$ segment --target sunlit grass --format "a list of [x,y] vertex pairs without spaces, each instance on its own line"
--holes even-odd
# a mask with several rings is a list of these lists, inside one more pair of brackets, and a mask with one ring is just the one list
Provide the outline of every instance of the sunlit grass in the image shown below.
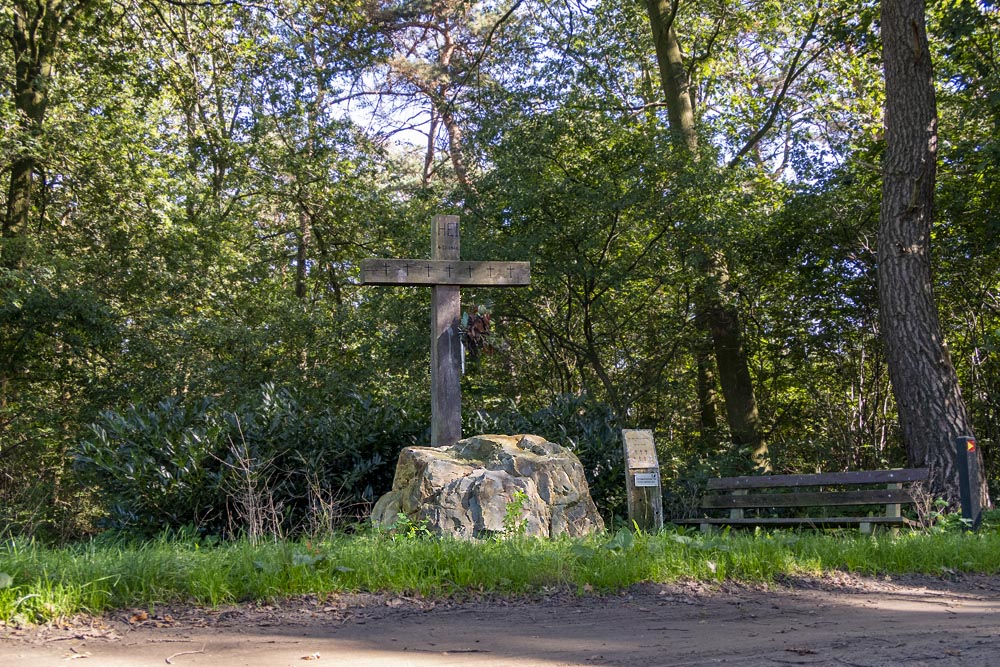
[[472,542],[412,536],[402,537],[372,532],[356,535],[335,535],[322,540],[265,543],[201,541],[182,534],[139,543],[107,539],[53,549],[31,541],[8,539],[0,545],[0,621],[33,624],[81,612],[98,613],[117,608],[146,607],[182,602],[210,606],[310,593],[319,595],[350,591],[390,592],[434,596],[462,596],[479,593],[531,594],[550,589],[615,591],[640,582],[671,582],[679,580],[767,582],[779,577],[844,571],[866,575],[920,573],[941,575],[959,572],[996,573],[1000,570],[1000,531],[991,527],[974,534],[954,531],[936,533],[906,532],[864,536],[850,530],[834,533],[791,532],[719,533],[712,535],[670,530],[654,535],[633,535],[627,531],[580,540],[507,539]]

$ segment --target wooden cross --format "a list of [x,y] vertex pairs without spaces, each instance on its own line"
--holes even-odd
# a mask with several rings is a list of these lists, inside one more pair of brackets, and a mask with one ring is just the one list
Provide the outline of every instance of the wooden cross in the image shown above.
[[361,283],[365,285],[387,285],[432,286],[431,321],[431,364],[432,424],[431,445],[436,446],[450,445],[461,439],[461,399],[460,382],[462,359],[459,331],[461,317],[460,286],[503,287],[528,285],[530,281],[530,262],[473,262],[460,260],[459,216],[436,215],[432,225],[432,260],[402,259],[368,259],[361,262]]

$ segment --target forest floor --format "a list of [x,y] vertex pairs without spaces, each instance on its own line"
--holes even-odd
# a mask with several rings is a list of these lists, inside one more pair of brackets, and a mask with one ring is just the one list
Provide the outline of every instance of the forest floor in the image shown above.
[[388,595],[354,594],[297,598],[278,603],[213,608],[177,607],[129,611],[30,628],[0,627],[0,666],[33,667],[62,665],[79,660],[95,666],[272,667],[304,665],[569,667],[603,665],[681,666],[722,663],[747,666],[828,665],[867,667],[895,665],[996,665],[1000,650],[1000,577],[980,576],[866,578],[839,574],[818,578],[796,578],[765,586],[696,583],[646,584],[612,596],[555,591],[525,599],[432,600]]

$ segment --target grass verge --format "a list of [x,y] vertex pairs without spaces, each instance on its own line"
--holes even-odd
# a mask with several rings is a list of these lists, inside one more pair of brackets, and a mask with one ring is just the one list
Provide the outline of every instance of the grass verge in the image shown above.
[[626,531],[582,540],[539,540],[523,538],[470,542],[419,536],[402,537],[383,534],[337,535],[321,540],[258,544],[205,541],[183,536],[168,536],[142,543],[108,539],[58,548],[12,539],[0,544],[0,621],[12,624],[39,623],[84,612],[98,614],[111,609],[185,603],[212,606],[254,600],[270,600],[304,593],[323,594],[353,591],[380,591],[433,596],[462,596],[470,593],[527,594],[551,588],[606,591],[621,589],[640,582],[670,582],[685,578],[710,581],[766,582],[785,575],[816,575],[837,570],[869,575],[918,573],[935,574],[962,572],[994,574],[1000,571],[1000,530],[992,528],[975,533],[954,532],[863,535],[850,531],[831,533],[791,532],[724,533],[710,536],[670,530],[654,535],[634,535]]

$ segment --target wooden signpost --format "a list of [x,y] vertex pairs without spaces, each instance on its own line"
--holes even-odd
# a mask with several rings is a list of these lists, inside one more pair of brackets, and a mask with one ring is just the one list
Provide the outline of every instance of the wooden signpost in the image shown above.
[[982,519],[980,495],[981,480],[980,475],[978,446],[976,440],[970,436],[961,436],[956,439],[956,460],[959,476],[959,486],[962,517],[968,530],[978,530]]
[[459,216],[439,215],[434,217],[432,225],[432,251],[430,260],[404,259],[368,259],[361,262],[361,283],[367,285],[430,286],[432,291],[431,318],[431,346],[432,446],[450,445],[461,439],[461,399],[460,384],[462,356],[459,334],[461,307],[459,290],[461,286],[494,287],[523,286],[530,284],[530,262],[473,262],[460,260],[460,239]]
[[660,471],[652,431],[625,429],[622,431],[626,468],[626,475],[629,518],[642,530],[648,532],[657,532],[663,528],[662,488],[660,478]]

